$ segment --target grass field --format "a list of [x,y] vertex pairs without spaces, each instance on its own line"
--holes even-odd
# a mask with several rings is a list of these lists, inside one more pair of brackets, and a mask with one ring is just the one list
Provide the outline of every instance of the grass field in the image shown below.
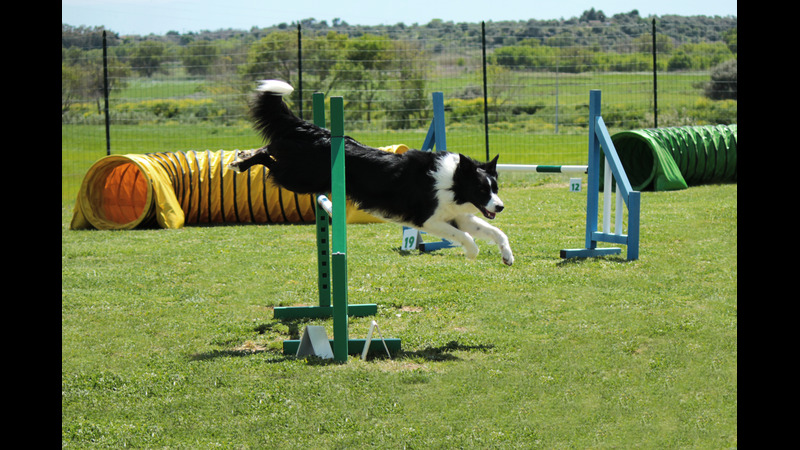
[[737,447],[737,184],[694,187],[683,191],[642,193],[641,259],[627,263],[622,256],[562,261],[558,250],[583,246],[585,195],[568,192],[562,178],[515,175],[501,179],[501,193],[507,208],[494,222],[508,233],[517,260],[513,268],[502,265],[498,250],[483,242],[477,261],[466,261],[460,248],[425,254],[400,252],[400,227],[388,223],[348,226],[350,303],[379,303],[377,317],[350,319],[350,337],[365,337],[371,319],[377,320],[385,337],[401,338],[403,349],[394,359],[350,360],[343,365],[284,356],[279,350],[283,339],[297,338],[307,324],[325,325],[332,336],[331,320],[275,321],[270,308],[279,305],[314,304],[316,291],[313,227],[304,225],[188,227],[179,230],[69,231],[73,202],[62,199],[62,448],[593,448],[597,447],[692,448]]

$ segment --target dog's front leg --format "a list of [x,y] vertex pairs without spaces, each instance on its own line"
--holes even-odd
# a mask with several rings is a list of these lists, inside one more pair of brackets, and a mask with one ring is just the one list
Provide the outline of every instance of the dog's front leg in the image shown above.
[[479,253],[479,249],[474,240],[469,234],[455,227],[448,223],[439,221],[427,221],[420,230],[444,239],[456,242],[464,248],[465,252],[465,256],[469,259],[475,259]]
[[456,223],[459,229],[467,233],[470,233],[474,238],[479,239],[491,240],[498,246],[501,253],[503,262],[507,265],[511,266],[514,261],[513,253],[510,246],[509,241],[505,233],[498,228],[491,225],[487,222],[480,218],[471,214],[465,214],[456,218]]

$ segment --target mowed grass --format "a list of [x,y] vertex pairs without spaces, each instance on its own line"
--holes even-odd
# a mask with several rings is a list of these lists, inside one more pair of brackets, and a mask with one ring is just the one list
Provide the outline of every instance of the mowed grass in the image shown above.
[[517,258],[514,267],[503,266],[497,248],[483,242],[477,261],[466,261],[459,247],[426,254],[399,251],[401,228],[390,223],[348,226],[349,301],[380,304],[377,317],[350,319],[350,337],[365,337],[371,320],[377,321],[384,336],[402,339],[402,351],[393,358],[349,359],[346,365],[282,355],[281,341],[298,337],[305,325],[325,325],[332,336],[332,320],[280,321],[273,319],[272,306],[316,303],[316,268],[313,225],[187,227],[179,230],[69,231],[73,203],[62,200],[62,448],[585,448],[590,447],[719,448],[737,447],[737,185],[702,186],[675,192],[643,193],[641,259],[629,263],[621,256],[563,261],[559,249],[583,247],[585,195],[568,192],[565,178],[516,175],[501,178],[501,194],[508,207],[494,222],[508,233]]

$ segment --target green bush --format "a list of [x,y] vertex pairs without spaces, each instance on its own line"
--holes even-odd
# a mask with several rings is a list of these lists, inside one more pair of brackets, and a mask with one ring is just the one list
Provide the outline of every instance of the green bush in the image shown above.
[[[159,99],[117,103],[111,102],[110,107],[110,114],[113,120],[131,124],[156,122],[179,119],[180,121],[189,123],[197,121],[226,121],[230,114],[238,106],[221,104],[213,99]],[[69,111],[62,114],[62,123],[99,124],[104,123],[105,115],[95,102],[72,103]],[[238,114],[244,114],[244,106],[239,106]]]
[[705,95],[709,98],[715,100],[721,100],[728,99],[737,100],[737,59],[732,59],[720,64],[713,69],[711,75],[711,81],[704,87]]

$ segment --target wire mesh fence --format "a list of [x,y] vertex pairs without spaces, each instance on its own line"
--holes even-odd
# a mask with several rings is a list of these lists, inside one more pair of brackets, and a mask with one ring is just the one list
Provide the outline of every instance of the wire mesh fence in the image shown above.
[[[300,26],[235,32],[213,39],[175,34],[134,41],[109,35],[105,47],[95,32],[81,34],[92,39],[65,44],[62,31],[62,199],[73,199],[89,166],[107,154],[248,149],[264,145],[249,123],[248,102],[259,79],[276,78],[290,82],[296,89],[286,100],[297,115],[310,119],[312,92],[345,97],[345,133],[371,146],[384,146],[402,143],[416,149],[422,144],[432,115],[431,92],[444,92],[448,149],[481,159],[500,153],[502,163],[539,164],[586,164],[589,90],[601,89],[603,97],[603,117],[611,132],[647,127],[736,122],[735,53],[722,41],[719,23],[685,42],[657,31],[655,22],[637,20],[623,25],[596,21],[566,24],[534,22],[528,26],[508,28],[500,24],[462,24],[440,23],[411,27]],[[733,99],[723,99],[731,89],[729,78],[715,84],[712,74],[733,61]]]

